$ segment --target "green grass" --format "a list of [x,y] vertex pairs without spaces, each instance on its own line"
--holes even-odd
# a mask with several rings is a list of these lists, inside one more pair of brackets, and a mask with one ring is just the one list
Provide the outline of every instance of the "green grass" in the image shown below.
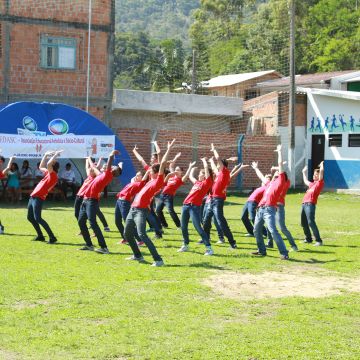
[[[252,258],[248,253],[255,248],[254,239],[244,237],[245,230],[239,219],[245,197],[230,196],[225,212],[240,249],[234,252],[223,246],[214,246],[215,257],[203,257],[203,246],[194,244],[198,239],[190,223],[191,252],[182,254],[175,252],[181,246],[181,234],[171,225],[163,239],[155,242],[166,264],[163,268],[150,268],[151,259],[146,249],[143,253],[148,263],[141,264],[124,261],[131,254],[129,247],[115,244],[119,239],[113,220],[113,200],[103,201],[102,208],[113,232],[104,234],[111,252],[109,256],[77,251],[83,239],[75,234],[79,231],[70,204],[47,202],[43,214],[56,233],[60,244],[52,245],[30,241],[34,236],[34,231],[26,219],[26,202],[17,207],[1,204],[1,218],[7,234],[0,236],[1,251],[0,260],[0,359],[358,359],[360,355],[360,303],[359,294],[345,291],[338,295],[319,298],[291,297],[248,301],[228,299],[217,294],[202,283],[202,279],[227,270],[260,274],[266,271],[280,271],[288,273],[296,270],[313,271],[315,277],[320,270],[351,279],[358,278],[360,273],[359,260],[359,230],[360,197],[325,193],[320,198],[317,213],[317,221],[326,246],[318,248],[299,243],[300,253],[291,253],[291,262],[280,261],[277,250],[270,250],[266,258]],[[302,194],[290,194],[287,199],[287,224],[296,239],[303,239],[299,218]],[[327,281],[323,273],[319,277],[319,281]]]

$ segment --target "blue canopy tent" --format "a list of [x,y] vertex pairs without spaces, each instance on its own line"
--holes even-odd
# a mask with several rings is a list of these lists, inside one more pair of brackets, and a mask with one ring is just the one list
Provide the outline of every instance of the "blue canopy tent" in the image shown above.
[[[131,159],[124,146],[109,127],[99,120],[90,114],[82,110],[68,105],[55,103],[17,102],[0,106],[0,134],[25,135],[31,134],[35,136],[61,136],[67,134],[77,136],[91,136],[95,139],[98,136],[115,136],[115,149],[120,151],[120,155],[116,157],[115,161],[124,163],[123,168],[124,170],[120,180],[124,184],[128,183],[135,174],[135,169]],[[84,164],[84,157],[83,153],[78,156],[72,156],[72,159],[83,159],[77,161]],[[66,144],[62,146],[66,148]]]

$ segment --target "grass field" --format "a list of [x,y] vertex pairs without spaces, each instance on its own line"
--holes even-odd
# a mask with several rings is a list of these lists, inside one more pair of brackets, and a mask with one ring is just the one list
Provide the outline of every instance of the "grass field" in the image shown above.
[[[360,210],[360,197],[326,193],[320,196],[317,212],[317,220],[325,246],[319,247],[298,243],[301,252],[290,253],[291,261],[281,261],[276,249],[270,250],[266,258],[253,258],[248,254],[255,249],[255,239],[244,237],[245,230],[240,221],[240,213],[246,197],[230,196],[225,211],[239,247],[235,252],[224,245],[214,245],[215,256],[203,257],[203,246],[195,244],[198,239],[191,224],[191,252],[179,254],[177,250],[181,244],[181,233],[171,224],[163,239],[155,242],[167,266],[160,268],[149,267],[152,259],[144,248],[144,255],[148,263],[142,264],[124,261],[131,254],[128,246],[116,244],[120,236],[115,230],[112,199],[102,202],[102,208],[112,231],[105,234],[111,254],[107,255],[77,251],[83,239],[75,234],[79,231],[73,215],[71,203],[47,202],[43,214],[58,236],[59,243],[55,245],[29,241],[34,237],[34,231],[26,219],[25,201],[18,207],[1,204],[0,216],[7,235],[0,235],[0,359],[360,359],[360,314],[359,279],[360,231],[358,217]],[[299,217],[302,194],[295,193],[287,196],[287,225],[297,240],[303,240]],[[275,276],[274,292],[281,285],[287,295],[280,297],[262,294],[263,285],[271,284]],[[331,293],[315,292],[335,279],[341,279],[342,287],[337,289],[336,281]],[[307,277],[312,279],[315,297],[304,290]],[[235,291],[228,288],[227,294],[220,292],[226,279],[231,280]],[[242,285],[252,288],[253,296],[243,297]],[[254,276],[257,280],[247,284],[245,274]],[[293,280],[284,285],[281,278],[291,275]],[[213,243],[217,239],[213,232]]]

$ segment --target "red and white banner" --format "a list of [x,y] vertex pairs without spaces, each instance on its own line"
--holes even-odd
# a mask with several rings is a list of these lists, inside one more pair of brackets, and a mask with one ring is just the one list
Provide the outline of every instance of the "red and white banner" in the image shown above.
[[96,158],[103,157],[107,157],[111,151],[115,149],[115,136],[75,135],[70,134],[58,136],[51,135],[47,136],[35,136],[6,134],[0,134],[0,142],[1,156],[7,157],[14,156],[21,158],[41,158],[46,151],[55,150],[64,150],[60,157],[63,158],[84,158],[90,156]]

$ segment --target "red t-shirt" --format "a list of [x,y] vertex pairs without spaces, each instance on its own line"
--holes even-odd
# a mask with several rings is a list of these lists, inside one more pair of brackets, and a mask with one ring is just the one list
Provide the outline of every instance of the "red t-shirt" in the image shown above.
[[0,170],[0,179],[6,178],[5,177],[5,176],[2,170]]
[[174,196],[177,190],[180,186],[184,184],[181,177],[179,177],[176,175],[174,175],[168,180],[164,188],[162,193],[168,195]]
[[213,181],[212,180],[211,176],[208,177],[208,178],[202,181],[196,181],[187,197],[185,199],[183,203],[184,205],[189,204],[193,204],[197,206],[201,206],[203,198],[208,192],[211,187]]
[[304,196],[302,203],[311,203],[315,205],[317,204],[317,200],[324,186],[324,180],[317,180],[319,181],[310,182],[309,187]]
[[288,179],[285,183],[281,192],[278,200],[278,204],[285,205],[285,198],[288,190],[290,186],[290,180]]
[[99,200],[100,198],[101,193],[106,186],[110,183],[113,178],[111,167],[109,167],[106,171],[95,177],[93,181],[91,182],[87,188],[84,193],[84,198],[91,199],[95,199]]
[[135,198],[132,204],[132,207],[141,208],[148,208],[153,197],[163,186],[164,182],[164,176],[163,174],[159,174],[156,179],[153,179],[148,182],[140,191],[135,197]]
[[44,176],[34,189],[30,196],[39,198],[43,200],[45,200],[49,192],[56,184],[58,180],[58,176],[56,172],[55,171],[49,172],[47,169],[44,174]]
[[226,190],[230,182],[230,172],[228,168],[224,167],[219,172],[217,175],[212,187],[212,197],[225,199],[226,197]]
[[121,198],[130,202],[131,202],[137,193],[145,186],[146,182],[145,180],[143,181],[138,181],[127,184],[116,196],[118,199]]
[[151,167],[147,164],[145,164],[144,167],[145,171],[148,171],[150,168]]
[[77,194],[77,196],[83,197],[86,190],[90,184],[90,183],[96,178],[92,176],[88,176],[84,181]]
[[259,204],[260,208],[262,206],[276,206],[280,196],[282,190],[286,181],[285,173],[281,173],[276,179],[270,182],[270,184],[267,189],[266,189],[263,197]]
[[249,197],[247,201],[252,202],[254,202],[259,203],[261,200],[264,194],[264,193],[269,185],[270,185],[270,181],[264,185],[254,190]]

